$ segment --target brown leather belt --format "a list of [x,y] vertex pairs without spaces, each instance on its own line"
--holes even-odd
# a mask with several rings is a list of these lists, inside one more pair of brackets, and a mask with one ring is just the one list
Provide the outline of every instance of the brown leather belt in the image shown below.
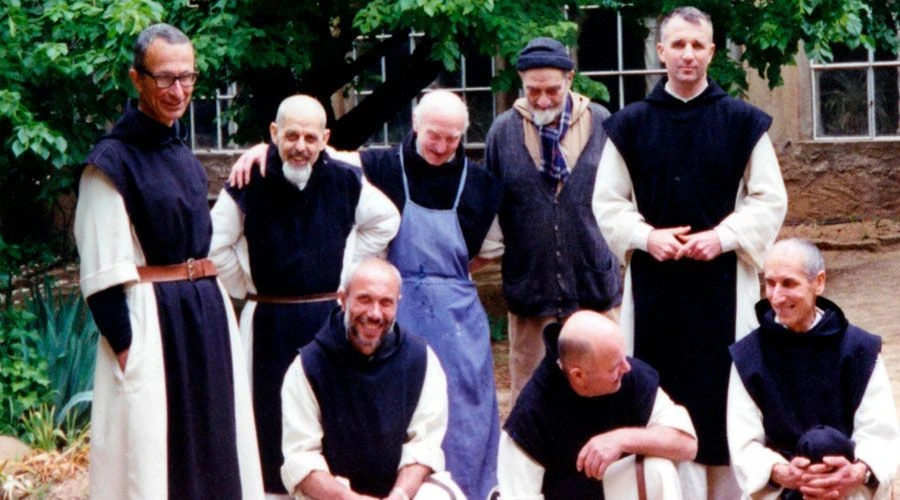
[[338,296],[334,291],[330,293],[323,293],[298,296],[279,296],[261,295],[248,293],[245,299],[264,303],[287,304],[296,304],[336,300]]
[[166,282],[186,280],[192,281],[208,277],[213,277],[217,275],[216,267],[211,260],[207,258],[199,259],[190,258],[185,262],[178,264],[159,266],[138,266],[137,270],[141,282]]

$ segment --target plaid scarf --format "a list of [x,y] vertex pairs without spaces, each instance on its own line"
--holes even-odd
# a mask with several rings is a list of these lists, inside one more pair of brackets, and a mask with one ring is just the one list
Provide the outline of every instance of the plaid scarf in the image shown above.
[[570,93],[566,98],[565,106],[560,116],[558,127],[550,126],[537,126],[540,135],[541,147],[542,176],[544,180],[554,191],[560,181],[565,182],[570,172],[567,166],[565,158],[560,149],[560,143],[569,129],[573,103]]

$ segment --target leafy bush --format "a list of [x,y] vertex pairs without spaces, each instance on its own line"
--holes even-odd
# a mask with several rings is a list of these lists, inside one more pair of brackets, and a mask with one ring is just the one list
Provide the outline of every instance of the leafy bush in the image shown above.
[[49,403],[52,398],[51,382],[47,375],[47,361],[40,349],[41,339],[37,330],[31,325],[35,318],[34,314],[18,309],[11,308],[0,312],[0,390],[0,434],[12,434],[20,437],[25,433],[24,424],[20,417],[28,412],[39,409],[41,405]]
[[70,411],[73,412],[73,422],[80,427],[86,426],[89,420],[88,405],[76,404],[80,402],[90,402],[89,394],[92,388],[98,336],[99,332],[80,293],[76,291],[65,291],[54,287],[54,279],[45,275],[42,288],[34,285],[28,307],[35,319],[33,323],[39,334],[37,347],[47,362],[47,375],[53,392],[51,406],[56,409],[55,426],[59,426]]
[[61,443],[60,435],[83,433],[89,423],[89,406],[91,395],[98,331],[80,294],[54,288],[54,279],[45,276],[42,287],[34,286],[26,309],[10,308],[0,312],[0,394],[0,434],[13,434],[30,443],[46,446],[55,441]]

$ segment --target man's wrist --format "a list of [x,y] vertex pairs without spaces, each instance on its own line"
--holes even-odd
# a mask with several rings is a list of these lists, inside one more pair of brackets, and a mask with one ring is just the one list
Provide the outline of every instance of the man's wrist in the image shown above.
[[773,465],[771,470],[769,479],[767,485],[768,487],[773,489],[778,490],[784,487],[781,481],[782,474],[781,473],[781,468],[788,466],[788,464],[782,463],[778,463]]

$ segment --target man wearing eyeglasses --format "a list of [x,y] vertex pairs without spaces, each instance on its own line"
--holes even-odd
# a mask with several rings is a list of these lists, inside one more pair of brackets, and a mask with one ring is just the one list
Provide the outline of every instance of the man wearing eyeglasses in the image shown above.
[[187,109],[197,77],[191,41],[179,30],[163,23],[146,28],[135,41],[133,66],[128,72],[139,98],[128,105],[122,117],[86,158],[80,188],[74,228],[81,262],[81,287],[101,333],[93,392],[90,493],[93,498],[262,498],[262,482],[249,391],[234,315],[208,258],[212,228],[207,199],[207,180],[204,169],[184,141],[184,130],[178,121]]

